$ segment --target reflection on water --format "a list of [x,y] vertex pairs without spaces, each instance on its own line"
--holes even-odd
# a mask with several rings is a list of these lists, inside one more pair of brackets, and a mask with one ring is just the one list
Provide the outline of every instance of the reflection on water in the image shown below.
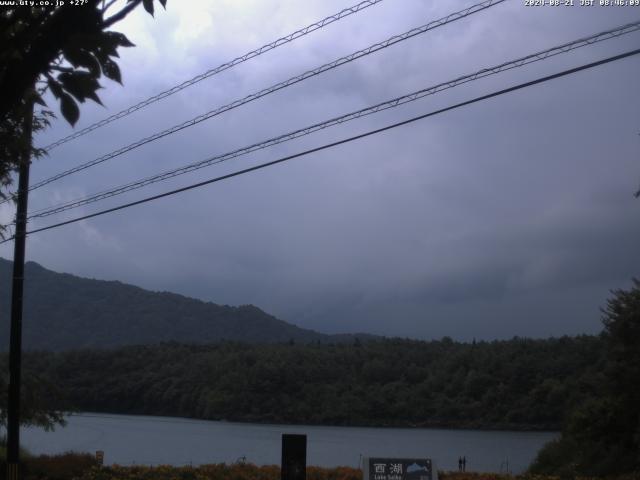
[[161,417],[91,414],[70,415],[67,427],[48,432],[32,428],[22,428],[22,444],[33,453],[60,453],[68,450],[94,452],[99,449],[105,451],[105,463],[126,465],[141,464],[149,465],[166,464],[177,465],[227,462],[232,463],[245,456],[248,462],[260,465],[280,463],[281,434],[286,433],[303,433],[308,435],[308,464],[328,467],[342,465],[358,467],[361,456],[396,457],[431,457],[436,463],[436,469],[457,470],[457,458],[464,455],[467,459],[467,470],[496,471],[504,470],[507,461],[512,473],[523,472],[542,446],[557,435],[550,432],[517,432],[469,430],[370,428],[244,424]]

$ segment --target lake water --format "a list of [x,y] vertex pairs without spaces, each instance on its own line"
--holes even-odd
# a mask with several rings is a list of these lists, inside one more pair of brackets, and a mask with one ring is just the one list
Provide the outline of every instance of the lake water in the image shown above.
[[105,451],[105,463],[153,465],[164,464],[179,465],[233,462],[244,456],[248,462],[260,465],[280,463],[282,433],[303,433],[307,435],[307,464],[321,466],[358,466],[361,456],[404,457],[428,457],[434,460],[438,469],[457,470],[457,457],[465,455],[467,459],[467,470],[499,472],[506,469],[506,461],[512,473],[520,473],[527,467],[542,446],[558,434],[550,432],[527,432],[427,429],[336,427],[244,424],[162,417],[92,414],[70,415],[67,427],[50,432],[32,428],[23,428],[21,432],[21,444],[34,454],[73,451],[94,452],[99,449]]

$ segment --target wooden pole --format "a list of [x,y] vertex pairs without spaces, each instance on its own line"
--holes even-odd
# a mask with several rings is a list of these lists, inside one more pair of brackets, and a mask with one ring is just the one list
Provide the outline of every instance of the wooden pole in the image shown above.
[[25,148],[20,159],[16,219],[16,226],[14,242],[13,274],[12,287],[9,365],[9,375],[7,431],[7,480],[16,480],[20,478],[20,403],[21,377],[23,293],[27,213],[30,159],[32,136],[33,103],[29,103],[26,109],[23,126],[23,132],[25,140]]

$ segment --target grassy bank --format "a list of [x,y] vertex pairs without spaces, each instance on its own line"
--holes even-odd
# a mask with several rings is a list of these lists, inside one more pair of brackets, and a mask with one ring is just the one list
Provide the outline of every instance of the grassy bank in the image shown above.
[[[95,458],[87,454],[68,453],[63,455],[49,456],[27,457],[24,463],[24,480],[280,480],[280,468],[276,466],[257,466],[250,464],[234,465],[218,464],[188,467],[159,466],[155,467],[139,466],[124,467],[120,466],[109,466],[101,467],[96,464]],[[440,480],[561,480],[560,477],[529,475],[514,476],[495,474],[440,472]],[[362,480],[362,472],[358,469],[347,467],[327,468],[307,467],[307,480]],[[640,476],[631,476],[611,478],[607,480],[639,480]],[[5,465],[0,465],[0,480],[5,478]],[[596,480],[580,476],[580,480]]]
[[[280,480],[280,468],[276,466],[235,465],[231,466],[221,465],[208,465],[197,467],[171,467],[167,466],[153,467],[107,467],[89,471],[78,480],[225,480]],[[532,475],[520,475],[516,476],[484,473],[439,472],[439,480],[564,480],[559,477]],[[307,471],[307,480],[362,480],[362,474],[361,470],[348,467],[328,468],[309,467]],[[611,477],[606,480],[639,480],[640,476],[626,476],[624,477]],[[598,480],[593,478],[577,476],[575,480]]]

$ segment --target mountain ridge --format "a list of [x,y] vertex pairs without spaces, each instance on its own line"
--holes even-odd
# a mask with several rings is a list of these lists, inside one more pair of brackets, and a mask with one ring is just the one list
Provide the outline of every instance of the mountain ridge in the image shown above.
[[[335,343],[375,337],[367,334],[324,334],[283,321],[253,305],[228,306],[209,302],[166,291],[156,292],[115,280],[90,279],[71,274],[52,271],[31,260],[25,264],[25,281],[23,325],[23,344],[25,350],[50,350],[55,351],[88,348],[114,348],[130,345],[146,345],[172,341],[198,344],[213,343],[225,340],[252,343],[312,342]],[[5,351],[8,344],[12,262],[0,257],[0,351]]]

